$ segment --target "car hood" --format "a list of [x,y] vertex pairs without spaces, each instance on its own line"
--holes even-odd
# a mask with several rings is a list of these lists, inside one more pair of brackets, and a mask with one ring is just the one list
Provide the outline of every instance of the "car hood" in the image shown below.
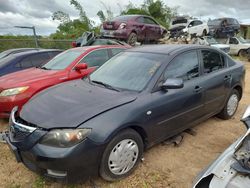
[[135,93],[122,92],[118,92],[113,90],[106,89],[101,86],[96,86],[91,84],[86,81],[81,80],[77,80],[55,86],[48,89],[33,97],[29,102],[25,104],[20,113],[20,117],[26,121],[33,124],[37,125],[39,127],[47,129],[60,128],[75,128],[86,121],[100,114],[117,107],[132,102],[137,98]]
[[17,87],[22,86],[35,82],[42,81],[40,80],[51,78],[51,76],[55,75],[60,71],[54,70],[46,70],[35,68],[32,68],[21,71],[20,71],[6,75],[2,77],[0,77],[0,88],[5,88],[3,89]]

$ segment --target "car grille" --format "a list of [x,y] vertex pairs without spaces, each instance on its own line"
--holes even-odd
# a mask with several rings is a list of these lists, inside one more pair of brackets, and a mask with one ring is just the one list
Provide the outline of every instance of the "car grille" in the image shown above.
[[10,135],[12,139],[12,140],[16,141],[20,141],[25,139],[25,138],[31,134],[28,130],[26,130],[19,126],[15,124],[14,124],[10,126]]

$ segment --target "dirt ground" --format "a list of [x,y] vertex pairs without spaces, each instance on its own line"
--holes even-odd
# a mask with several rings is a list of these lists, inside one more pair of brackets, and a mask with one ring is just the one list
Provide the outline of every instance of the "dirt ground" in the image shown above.
[[[93,179],[81,184],[71,185],[64,185],[60,183],[45,179],[35,174],[28,170],[21,164],[16,163],[12,154],[5,144],[0,144],[1,149],[0,156],[0,188],[8,187],[13,188],[22,187],[26,188],[27,187],[41,188],[46,187],[71,187],[69,188],[78,187],[113,188],[133,187],[144,188],[150,187],[179,188],[186,188],[191,187],[192,182],[197,174],[217,157],[233,142],[246,131],[244,125],[239,121],[247,106],[250,102],[250,86],[249,82],[250,78],[250,63],[245,63],[246,69],[246,86],[243,97],[241,101],[237,112],[234,118],[226,121],[213,117],[194,128],[197,134],[195,136],[185,133],[184,135],[184,139],[180,146],[176,147],[172,145],[165,145],[161,144],[156,146],[145,152],[145,161],[141,163],[134,173],[129,177],[123,180],[113,183],[109,183],[104,181],[99,178]],[[0,119],[0,130],[4,130],[7,126],[7,122]]]

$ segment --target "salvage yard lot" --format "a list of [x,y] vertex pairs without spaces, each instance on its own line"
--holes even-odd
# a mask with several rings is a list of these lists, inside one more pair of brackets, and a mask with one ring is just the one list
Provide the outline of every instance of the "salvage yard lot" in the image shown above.
[[[21,164],[16,163],[13,155],[12,155],[6,144],[0,144],[1,149],[0,160],[0,187],[40,187],[98,187],[102,188],[123,187],[158,187],[183,188],[190,187],[194,178],[198,173],[218,156],[241,135],[245,132],[245,126],[239,121],[248,104],[250,104],[250,62],[246,63],[246,82],[244,94],[237,112],[233,119],[225,121],[214,117],[194,128],[197,134],[194,136],[184,133],[184,139],[180,146],[176,147],[172,145],[164,145],[160,144],[145,152],[145,161],[139,165],[139,168],[129,177],[123,180],[113,183],[109,183],[97,178],[91,180],[84,183],[73,185],[64,185],[50,180],[46,180],[28,170]],[[7,121],[0,120],[0,130],[6,129],[7,125]]]

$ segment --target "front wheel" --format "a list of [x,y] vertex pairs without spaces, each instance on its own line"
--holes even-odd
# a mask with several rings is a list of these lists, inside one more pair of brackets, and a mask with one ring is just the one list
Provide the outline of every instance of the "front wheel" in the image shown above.
[[233,89],[226,103],[226,104],[223,109],[218,115],[218,117],[220,117],[222,119],[226,120],[232,118],[234,114],[235,114],[238,107],[239,101],[240,100],[239,93],[237,90]]
[[100,176],[104,179],[108,181],[114,181],[126,177],[131,174],[138,164],[142,156],[143,152],[143,142],[141,137],[137,132],[132,129],[126,129],[118,134],[110,141],[105,150],[101,161],[100,170]]

